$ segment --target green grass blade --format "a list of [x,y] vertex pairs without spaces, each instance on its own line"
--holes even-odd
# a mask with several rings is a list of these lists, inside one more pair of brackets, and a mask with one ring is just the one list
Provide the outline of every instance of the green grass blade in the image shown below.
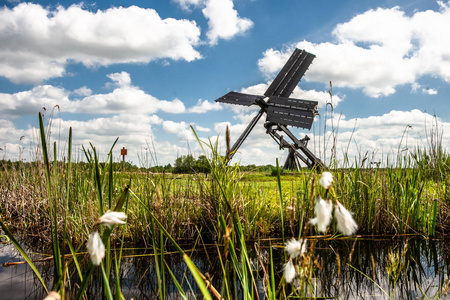
[[95,184],[96,184],[98,198],[99,204],[99,211],[100,215],[103,215],[104,211],[103,210],[103,203],[102,186],[100,173],[100,169],[98,159],[98,155],[97,155],[95,147],[91,144],[91,147],[93,151],[94,157],[95,180]]
[[45,131],[43,123],[43,118],[41,114],[42,113],[39,113],[39,117],[40,135],[41,141],[42,153],[44,161],[44,167],[45,167],[47,183],[49,191],[49,193],[51,189],[50,182],[50,173],[48,157],[46,140],[45,137]]
[[101,266],[102,279],[103,279],[105,293],[106,299],[111,300],[113,300],[112,292],[111,291],[108,278],[106,272],[105,273],[105,268],[102,261]]
[[76,252],[72,244],[68,238],[66,236],[66,241],[72,255],[72,258],[74,262],[76,268],[81,281],[83,280],[83,277],[80,265],[79,264],[78,260],[76,254],[77,256],[77,250]]
[[210,300],[212,300],[212,298],[199,271],[198,270],[195,265],[189,257],[188,255],[184,254],[183,257],[188,267],[193,275],[195,280],[201,291],[205,299]]
[[91,263],[87,274],[84,278],[82,282],[79,290],[75,298],[75,300],[80,300],[85,292],[87,285],[90,280],[91,276],[92,276],[95,269],[95,266],[92,264]]
[[114,176],[113,163],[113,156],[111,152],[110,153],[109,172],[109,184],[108,203],[108,209],[111,210],[112,206],[112,201],[114,189],[114,179],[113,174]]
[[[163,285],[161,278],[161,274],[160,267],[158,259],[158,253],[156,239],[155,229],[153,217],[150,220],[152,239],[153,249],[155,261],[155,265],[157,278],[158,288],[160,294],[160,298],[164,300],[163,293],[163,289],[162,285]],[[165,250],[161,247],[161,252]]]
[[431,219],[430,229],[428,233],[430,236],[434,236],[435,234],[436,223],[437,217],[438,203],[437,199],[434,199],[433,202],[433,208],[432,212]]
[[274,300],[276,299],[276,292],[275,281],[273,257],[272,252],[272,245],[270,244],[269,252],[270,266],[270,276],[268,286],[268,291],[269,299],[273,299]]
[[[47,182],[48,195],[49,199],[50,215],[52,219],[50,223],[51,227],[52,239],[52,248],[56,278],[55,282],[56,282],[57,289],[62,288],[61,284],[62,276],[62,268],[59,245],[58,241],[57,218],[57,208],[56,197],[53,201],[52,193],[50,169],[48,157],[47,144],[45,136],[45,131],[43,123],[43,118],[40,112],[39,114],[39,121],[40,133],[42,152]],[[54,152],[55,158],[55,164],[54,168],[55,172],[57,167],[56,154],[56,143]]]
[[166,268],[171,276],[174,283],[180,295],[183,299],[188,300],[187,296],[186,295],[178,281],[172,272],[170,268],[169,268],[166,263]]
[[130,186],[125,186],[124,190],[123,191],[118,200],[114,209],[114,211],[118,212],[122,210],[122,208],[126,201],[128,197],[129,187]]
[[114,252],[115,256],[114,255],[115,271],[115,285],[114,289],[115,291],[114,295],[116,300],[120,300],[123,299],[123,296],[121,291],[119,274],[120,262],[119,264],[120,259],[119,257],[119,262],[117,258],[116,252]]
[[282,237],[282,241],[284,245],[285,243],[284,224],[283,205],[283,201],[281,184],[280,171],[278,160],[279,159],[276,159],[277,177],[277,181],[279,194],[280,208],[281,225]]
[[[161,272],[161,289],[162,299],[165,299],[165,289],[166,291],[165,282],[165,269],[164,250],[164,236],[162,231],[160,231],[160,246],[161,250],[160,252],[160,256],[161,262],[160,260]],[[157,259],[155,256],[155,260]]]

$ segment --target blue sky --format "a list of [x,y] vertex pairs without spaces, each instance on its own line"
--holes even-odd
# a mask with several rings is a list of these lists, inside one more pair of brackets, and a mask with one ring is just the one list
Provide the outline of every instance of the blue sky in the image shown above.
[[[68,133],[68,127],[72,127],[76,151],[92,142],[103,158],[115,139],[119,137],[114,159],[120,160],[120,147],[128,148],[127,160],[138,165],[155,164],[144,157],[153,156],[161,164],[173,163],[177,156],[191,153],[196,157],[202,152],[189,126],[194,128],[201,139],[214,141],[218,135],[222,151],[225,127],[230,126],[232,142],[236,140],[256,113],[255,109],[215,103],[216,99],[230,91],[236,91],[262,94],[296,47],[315,54],[316,58],[291,97],[319,101],[319,114],[311,131],[291,129],[300,138],[306,134],[311,137],[310,148],[326,162],[329,158],[334,140],[339,161],[345,152],[351,157],[369,154],[372,160],[386,160],[387,155],[427,144],[430,132],[436,124],[441,133],[444,147],[450,146],[450,108],[448,96],[450,89],[450,2],[425,0],[413,1],[394,1],[208,0],[60,2],[41,1],[25,2],[11,0],[0,2],[0,157],[8,159],[34,160],[38,142],[36,129],[39,110],[48,118],[55,105],[52,127],[52,141],[59,141],[63,150]],[[263,118],[236,154],[233,160],[246,164],[275,164],[275,159],[284,160],[286,155],[264,131]],[[328,96],[330,80],[333,84],[333,99]],[[329,101],[335,110],[330,111]]]

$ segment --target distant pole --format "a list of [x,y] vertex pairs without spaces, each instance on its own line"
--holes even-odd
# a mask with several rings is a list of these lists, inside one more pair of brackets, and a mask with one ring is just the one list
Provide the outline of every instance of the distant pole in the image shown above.
[[125,164],[125,157],[127,154],[127,150],[124,146],[121,150],[121,154],[123,158],[122,165],[123,168],[122,168],[124,172]]

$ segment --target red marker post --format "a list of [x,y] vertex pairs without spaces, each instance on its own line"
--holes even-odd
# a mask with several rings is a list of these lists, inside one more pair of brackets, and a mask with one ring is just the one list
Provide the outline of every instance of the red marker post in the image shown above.
[[127,154],[127,150],[124,146],[121,150],[121,154],[123,158],[123,169],[124,171],[125,161],[125,157]]

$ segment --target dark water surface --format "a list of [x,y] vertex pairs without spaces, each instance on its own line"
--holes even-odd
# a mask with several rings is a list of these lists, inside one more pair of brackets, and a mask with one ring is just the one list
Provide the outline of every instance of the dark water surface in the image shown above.
[[[338,299],[395,299],[443,299],[448,298],[442,292],[447,281],[450,263],[450,247],[446,240],[433,240],[416,237],[400,238],[385,237],[337,240],[323,240],[314,242],[314,256],[317,262],[309,294],[313,297],[328,297]],[[127,249],[124,254],[119,274],[123,293],[126,299],[156,299],[158,295],[158,285],[152,249]],[[25,265],[3,266],[4,262],[24,261],[10,243],[0,244],[0,299],[44,299],[45,292],[29,267]],[[196,247],[201,250],[190,253],[193,261],[201,272],[210,274],[214,286],[220,291],[222,273],[219,260],[215,255],[217,248],[210,246]],[[175,252],[167,252],[164,258],[190,299],[202,299],[194,280],[179,254]],[[258,262],[266,261],[271,245],[262,242],[257,245],[260,260],[255,250],[255,243],[249,243],[248,248],[256,278],[263,278],[263,270]],[[281,241],[272,243],[277,286],[280,281],[283,273],[284,253]],[[90,299],[103,299],[102,283],[98,267],[87,291]],[[52,288],[52,262],[37,262],[36,264],[48,286]],[[170,274],[166,272],[166,299],[181,299],[174,284],[170,279]],[[257,283],[260,299],[264,299],[264,284],[261,280]],[[78,280],[74,267],[70,272],[72,287]],[[88,259],[85,254],[78,258],[86,264]],[[287,291],[294,290],[296,283],[287,286]],[[44,256],[34,255],[35,260]]]

